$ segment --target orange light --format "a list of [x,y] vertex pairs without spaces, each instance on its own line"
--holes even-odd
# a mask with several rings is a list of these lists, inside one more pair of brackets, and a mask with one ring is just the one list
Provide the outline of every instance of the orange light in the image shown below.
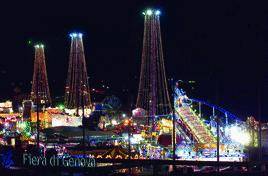
[[127,119],[124,121],[124,125],[127,126],[129,124],[129,120]]

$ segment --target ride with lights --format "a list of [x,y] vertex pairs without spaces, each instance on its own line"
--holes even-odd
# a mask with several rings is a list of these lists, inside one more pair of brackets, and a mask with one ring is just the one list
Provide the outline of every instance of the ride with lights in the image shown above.
[[[188,102],[189,102],[188,98],[184,92],[184,91],[179,88],[177,84],[176,83],[175,90],[174,105],[178,118],[180,118],[182,122],[185,126],[192,134],[194,138],[195,141],[200,144],[211,143],[213,144],[216,143],[216,138],[212,134],[206,125],[200,118],[191,108]],[[186,102],[188,103],[183,103]]]
[[[210,124],[206,124],[202,118],[200,112],[198,115],[192,107],[193,102],[196,102],[196,100],[189,99],[186,94],[181,88],[177,82],[175,88],[174,106],[176,114],[177,121],[180,121],[180,127],[183,127],[184,131],[190,132],[193,138],[195,146],[200,149],[216,149],[216,141],[217,133],[212,131],[216,131],[216,126],[211,125],[214,118],[210,119]],[[252,140],[248,128],[248,126],[237,118],[233,121],[236,123],[231,123],[227,120],[228,116],[226,114],[230,114],[229,112],[223,111],[224,110],[213,105],[212,107],[214,112],[216,108],[221,111],[225,113],[225,120],[225,124],[219,121],[219,125],[221,125],[220,130],[220,147],[221,151],[229,151],[230,147],[234,148],[235,151],[239,149],[242,151],[245,147],[249,145]],[[234,115],[230,116],[234,118]],[[201,106],[201,102],[199,105]]]

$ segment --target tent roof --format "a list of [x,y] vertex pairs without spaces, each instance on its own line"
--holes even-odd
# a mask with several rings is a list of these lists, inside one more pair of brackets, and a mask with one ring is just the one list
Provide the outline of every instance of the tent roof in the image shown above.
[[116,147],[112,149],[110,149],[105,153],[103,155],[105,158],[108,154],[109,155],[113,158],[117,156],[118,155],[123,156],[121,157],[126,157],[127,155],[127,151],[126,150],[122,148],[117,146],[118,147]]

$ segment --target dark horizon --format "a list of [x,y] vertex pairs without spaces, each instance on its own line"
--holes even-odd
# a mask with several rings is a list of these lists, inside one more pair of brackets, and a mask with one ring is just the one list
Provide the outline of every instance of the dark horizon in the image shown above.
[[[4,10],[0,12],[3,19],[1,31],[2,35],[1,49],[0,78],[2,82],[0,86],[0,99],[7,99],[13,96],[15,87],[20,89],[22,93],[30,93],[33,66],[34,52],[33,43],[42,41],[45,45],[45,49],[48,77],[52,97],[63,96],[65,83],[67,75],[70,41],[68,34],[74,31],[83,32],[83,36],[88,73],[90,80],[90,87],[97,87],[101,80],[108,82],[113,94],[123,99],[123,104],[135,103],[137,94],[141,55],[143,31],[143,18],[142,11],[149,7],[161,9],[161,28],[165,65],[168,78],[187,81],[192,80],[196,81],[195,89],[189,92],[188,96],[202,99],[218,105],[243,118],[252,115],[257,117],[258,101],[257,89],[261,90],[262,116],[267,122],[268,114],[266,97],[267,79],[267,73],[266,69],[268,49],[267,37],[268,29],[266,8],[264,4],[253,4],[249,2],[228,1],[223,3],[217,2],[192,2],[186,1],[163,3],[142,3],[137,1],[125,2],[110,2],[105,4],[96,2],[80,4],[74,9],[72,4],[51,4],[42,5],[25,3],[14,6],[8,4]],[[121,91],[128,88],[127,93]],[[30,46],[27,41],[33,41]]]

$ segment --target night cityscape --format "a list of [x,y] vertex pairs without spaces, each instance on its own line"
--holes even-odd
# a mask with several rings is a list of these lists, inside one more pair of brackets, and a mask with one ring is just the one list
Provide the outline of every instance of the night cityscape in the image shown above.
[[71,3],[55,2],[23,2],[3,4],[4,9],[0,11],[2,19],[2,32],[0,74],[0,175],[59,175],[82,176],[91,175],[100,176],[129,175],[133,176],[158,175],[268,175],[268,103],[267,99],[268,79],[267,65],[268,51],[268,3],[240,1],[229,1],[222,2],[214,1],[206,2],[192,1],[137,1],[75,2]]

